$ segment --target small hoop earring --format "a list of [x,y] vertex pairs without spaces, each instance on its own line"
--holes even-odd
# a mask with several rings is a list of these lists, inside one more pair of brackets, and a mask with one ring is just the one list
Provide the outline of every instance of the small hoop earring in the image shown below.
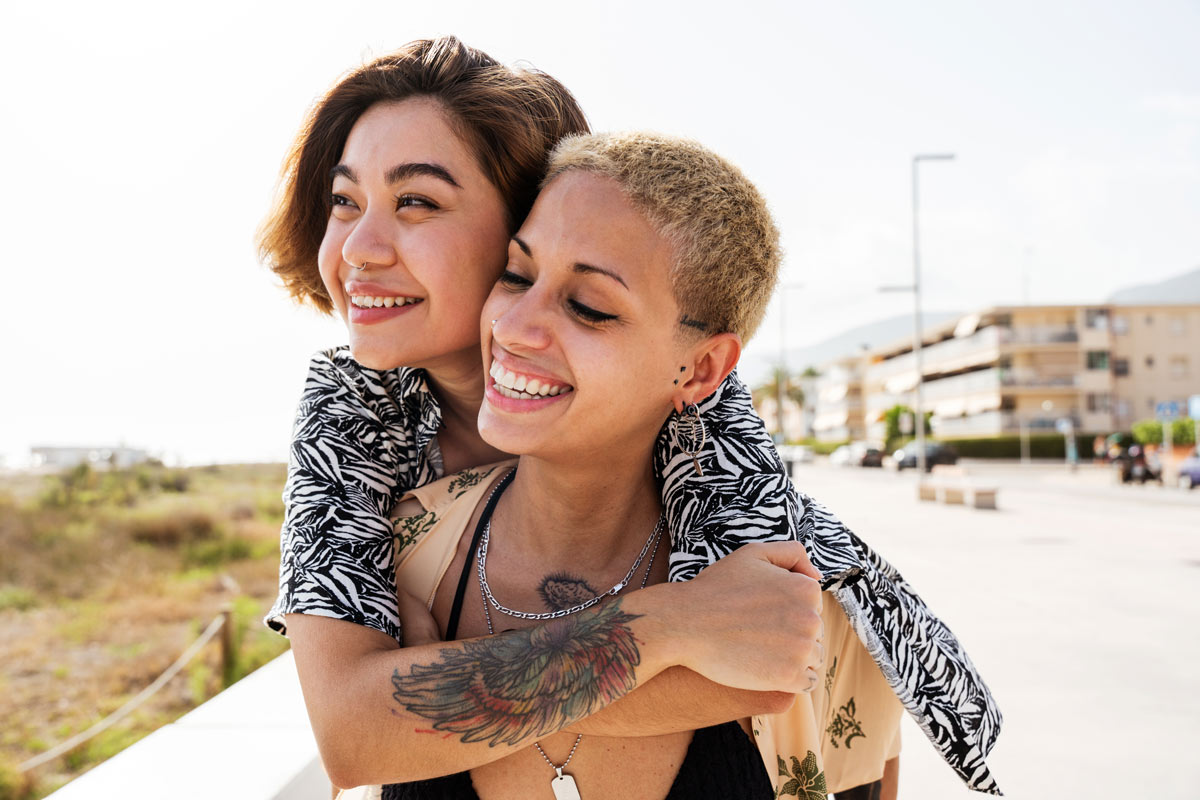
[[[698,458],[707,440],[707,431],[699,409],[696,404],[687,404],[684,409],[683,414],[676,417],[673,433],[676,446],[686,455],[691,458],[697,475],[703,477],[703,472]],[[687,425],[686,433],[680,429]]]

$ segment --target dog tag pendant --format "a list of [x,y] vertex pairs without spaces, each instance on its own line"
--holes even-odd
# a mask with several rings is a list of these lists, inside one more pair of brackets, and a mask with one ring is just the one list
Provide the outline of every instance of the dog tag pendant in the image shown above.
[[564,774],[561,767],[555,767],[556,777],[551,780],[551,787],[556,800],[582,800],[575,782],[572,776],[568,774]]

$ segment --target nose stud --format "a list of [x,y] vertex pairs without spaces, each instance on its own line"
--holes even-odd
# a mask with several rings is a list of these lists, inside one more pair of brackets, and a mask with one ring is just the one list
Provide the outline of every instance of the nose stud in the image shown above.
[[491,325],[493,328],[498,321],[497,319],[492,319],[491,321]]

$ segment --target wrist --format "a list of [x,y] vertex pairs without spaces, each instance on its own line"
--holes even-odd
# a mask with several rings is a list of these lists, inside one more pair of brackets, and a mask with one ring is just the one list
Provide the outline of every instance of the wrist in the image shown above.
[[683,597],[687,584],[676,583],[672,584],[660,584],[636,591],[627,596],[623,602],[623,609],[629,613],[640,615],[634,624],[639,646],[641,661],[638,671],[640,681],[645,681],[672,666],[689,666],[686,662],[693,649],[689,630],[690,618],[683,611],[687,606]]

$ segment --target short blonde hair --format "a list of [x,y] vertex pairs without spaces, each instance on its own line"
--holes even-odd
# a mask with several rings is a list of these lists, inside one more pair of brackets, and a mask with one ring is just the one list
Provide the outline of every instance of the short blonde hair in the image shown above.
[[582,170],[612,178],[652,225],[675,246],[675,260],[671,275],[676,301],[682,311],[681,325],[709,334],[732,332],[748,341],[760,324],[777,280],[781,256],[778,231],[762,196],[739,169],[694,141],[654,133],[626,132],[568,136],[553,150],[543,186],[569,170]]

